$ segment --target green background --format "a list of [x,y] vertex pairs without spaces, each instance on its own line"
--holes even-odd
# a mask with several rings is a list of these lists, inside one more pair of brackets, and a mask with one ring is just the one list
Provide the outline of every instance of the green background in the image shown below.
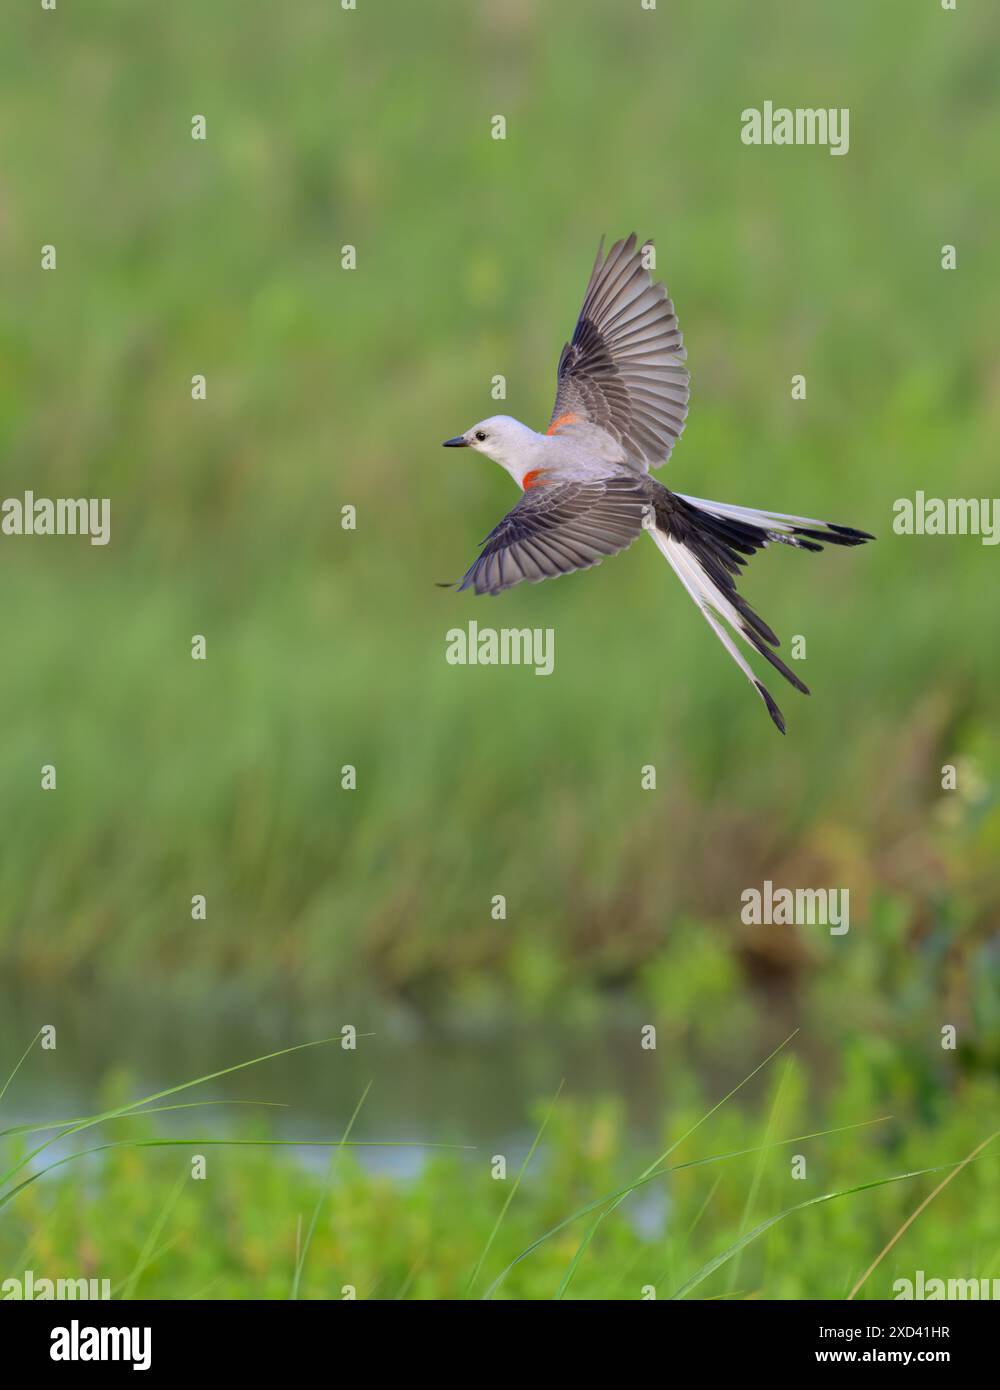
[[[354,1136],[475,1144],[463,1157],[340,1160],[303,1277],[302,1294],[444,1297],[462,1293],[509,1187],[488,1177],[493,1153],[519,1158],[561,1077],[568,1083],[483,1269],[492,1274],[550,1225],[639,1172],[797,1027],[795,1042],[676,1155],[687,1160],[892,1114],[873,1128],[811,1142],[807,1179],[790,1179],[792,1146],[649,1185],[600,1228],[571,1291],[611,1299],[676,1286],[758,1220],[820,1192],[963,1158],[996,1127],[996,915],[1000,891],[995,550],[974,536],[894,536],[896,498],[992,496],[1000,420],[996,52],[1000,19],[985,3],[687,4],[600,0],[381,3],[62,4],[17,7],[0,58],[0,449],[4,495],[111,497],[112,541],[0,537],[1,1037],[4,1076],[43,1023],[58,1027],[58,1049],[33,1052],[2,1103],[7,1122],[64,1118],[353,1024],[371,1037],[352,1054],[317,1049],[216,1084],[212,1095],[290,1101],[292,1114],[253,1133],[338,1137],[370,1080]],[[590,573],[480,601],[445,589],[518,494],[502,469],[439,442],[500,409],[542,428],[600,234],[652,236],[688,345],[693,397],[687,430],[661,480],[692,495],[822,517],[874,531],[877,544],[814,556],[774,547],[753,562],[742,589],[784,639],[805,636],[808,701],[770,681],[789,722],[782,740],[660,557],[646,543]],[[287,1295],[317,1170],[278,1152],[218,1149],[207,1181],[170,1192],[188,1157],[176,1150],[117,1150],[85,1176],[71,1164],[0,1209],[0,1270],[100,1271],[126,1292],[174,1297]],[[709,1296],[840,1297],[939,1178],[925,1176],[792,1216],[698,1289]],[[988,1151],[942,1192],[865,1288],[884,1298],[895,1276],[1000,1276],[995,1164]],[[556,672],[447,666],[444,633],[470,621],[555,630]],[[763,104],[850,107],[850,153],[742,145],[740,111]],[[851,932],[741,925],[740,893],[763,884],[850,889]],[[518,1266],[505,1290],[534,1298],[554,1294],[586,1222]],[[207,895],[208,921],[190,920],[193,893]],[[58,270],[38,268],[43,244],[57,246]],[[656,1025],[657,1051],[639,1049],[642,1025]],[[194,633],[207,637],[208,661],[190,660]],[[46,763],[58,767],[57,792],[38,786]],[[957,246],[958,270],[941,270],[942,245]]]

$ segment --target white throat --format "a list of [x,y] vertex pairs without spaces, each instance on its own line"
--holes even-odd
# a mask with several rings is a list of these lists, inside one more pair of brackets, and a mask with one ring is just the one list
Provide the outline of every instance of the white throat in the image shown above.
[[488,445],[481,452],[508,472],[517,484],[523,487],[525,475],[542,466],[546,446],[550,441],[527,426],[512,420],[503,437],[490,440]]

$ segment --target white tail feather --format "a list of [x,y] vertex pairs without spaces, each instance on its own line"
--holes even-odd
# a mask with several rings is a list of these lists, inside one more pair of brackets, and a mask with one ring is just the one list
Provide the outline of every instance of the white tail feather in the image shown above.
[[[772,719],[781,732],[785,732],[783,717],[770,694],[758,679],[719,619],[724,619],[742,640],[752,647],[743,630],[739,615],[730,601],[704,570],[695,555],[683,544],[654,525],[647,525],[649,534],[729,654],[743,672],[765,704]],[[710,504],[714,510],[721,512],[740,512],[746,509],[720,507],[716,504]],[[747,516],[761,517],[765,514],[748,512]]]
[[692,505],[708,513],[745,522],[770,530],[791,533],[796,526],[819,530],[827,530],[828,523],[815,519],[715,502],[696,498],[681,494],[675,494]]

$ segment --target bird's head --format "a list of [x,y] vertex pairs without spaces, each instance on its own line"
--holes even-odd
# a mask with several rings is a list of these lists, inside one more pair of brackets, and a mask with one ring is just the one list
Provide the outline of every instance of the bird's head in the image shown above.
[[474,425],[463,434],[444,441],[444,447],[468,447],[476,450],[504,467],[516,477],[520,477],[520,466],[524,461],[526,452],[537,440],[536,432],[512,417],[500,415],[488,418]]

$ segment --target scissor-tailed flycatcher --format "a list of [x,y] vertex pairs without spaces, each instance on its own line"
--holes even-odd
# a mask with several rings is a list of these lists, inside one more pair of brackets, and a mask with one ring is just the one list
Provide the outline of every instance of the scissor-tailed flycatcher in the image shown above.
[[520,500],[483,542],[482,552],[458,586],[493,595],[524,580],[534,582],[591,566],[629,546],[646,528],[722,643],[760,695],[779,731],[786,731],[782,714],[733,641],[725,624],[805,695],[809,690],[772,650],[780,641],[737,591],[735,581],[748,557],[772,541],[817,552],[825,543],[853,546],[874,538],[864,531],[806,518],[707,501],[672,492],[647,474],[665,462],[684,427],[689,393],[685,351],[674,308],[663,285],[652,281],[634,234],[614,245],[604,260],[602,240],[573,337],[559,358],[557,395],[551,422],[543,435],[507,415],[487,418],[444,445],[472,447],[503,466],[523,490]]

